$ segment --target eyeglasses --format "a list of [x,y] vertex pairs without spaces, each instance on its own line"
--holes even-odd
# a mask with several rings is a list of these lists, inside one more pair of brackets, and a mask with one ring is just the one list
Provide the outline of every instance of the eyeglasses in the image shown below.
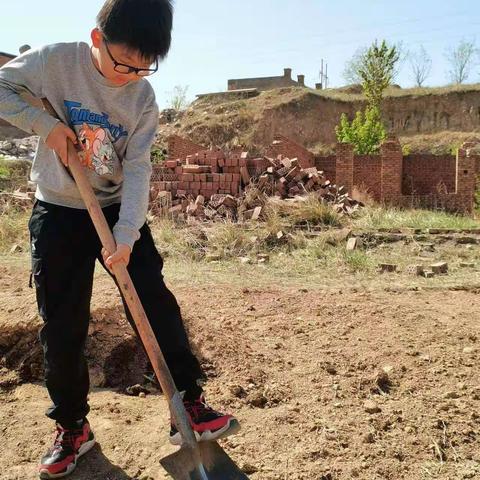
[[151,69],[139,68],[117,62],[112,55],[106,41],[104,41],[105,46],[108,54],[114,64],[114,70],[119,73],[124,74],[136,73],[139,76],[145,77],[151,75],[156,72],[157,72],[158,68],[158,59],[155,60],[155,68]]

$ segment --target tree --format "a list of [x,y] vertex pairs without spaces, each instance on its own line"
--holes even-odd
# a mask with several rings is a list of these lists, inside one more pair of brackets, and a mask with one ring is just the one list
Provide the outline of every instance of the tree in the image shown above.
[[471,70],[475,54],[477,50],[474,43],[464,40],[462,40],[457,46],[446,51],[445,55],[446,59],[450,65],[450,69],[448,73],[449,78],[453,84],[463,84],[467,79]]
[[386,137],[386,130],[381,118],[381,106],[384,92],[391,84],[393,79],[398,71],[398,66],[401,59],[402,45],[395,45],[389,46],[384,39],[380,45],[376,41],[367,49],[362,52],[359,49],[350,64],[351,71],[356,72],[361,81],[363,92],[367,99],[368,104],[364,112],[358,110],[355,117],[350,124],[345,114],[341,115],[340,124],[335,128],[338,142],[353,144],[355,153],[360,154],[369,154],[378,152],[381,143]]
[[386,137],[386,131],[382,121],[380,111],[378,106],[367,106],[365,113],[358,110],[355,117],[350,124],[346,115],[342,113],[340,123],[335,129],[338,141],[342,143],[349,143],[354,145],[354,154],[370,154],[377,153],[381,144]]
[[376,40],[367,51],[363,58],[361,65],[358,72],[362,81],[362,88],[370,106],[376,107],[380,108],[384,92],[391,84],[396,72],[396,67],[400,59],[400,53],[396,45],[389,46],[384,39],[379,46]]
[[431,58],[426,51],[423,45],[421,45],[418,51],[409,53],[409,58],[412,74],[412,76],[416,86],[421,87],[430,74],[432,66],[432,62]]
[[170,94],[169,107],[177,111],[185,109],[188,105],[187,96],[187,92],[189,87],[187,86],[176,85],[173,90]]
[[[351,59],[346,62],[343,70],[342,75],[346,82],[350,84],[360,84],[364,81],[360,72],[368,62],[368,56],[369,54],[377,43],[376,41],[369,47],[364,46],[357,49]],[[399,42],[389,47],[394,49],[397,55],[397,57],[393,65],[391,82],[396,78],[399,72],[406,55],[402,42]],[[386,45],[385,40],[381,43]]]
[[365,56],[368,49],[367,47],[359,47],[355,52],[351,59],[346,62],[342,74],[343,77],[348,84],[361,84],[362,80],[359,74],[359,71],[363,61],[364,56]]

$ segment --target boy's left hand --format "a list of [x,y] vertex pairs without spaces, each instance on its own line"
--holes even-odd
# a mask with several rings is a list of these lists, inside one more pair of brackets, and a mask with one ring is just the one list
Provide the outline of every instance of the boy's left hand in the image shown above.
[[124,263],[126,267],[128,265],[131,253],[131,250],[129,246],[125,244],[118,244],[115,253],[111,254],[103,247],[101,252],[103,259],[107,267],[111,272],[113,264],[120,262]]

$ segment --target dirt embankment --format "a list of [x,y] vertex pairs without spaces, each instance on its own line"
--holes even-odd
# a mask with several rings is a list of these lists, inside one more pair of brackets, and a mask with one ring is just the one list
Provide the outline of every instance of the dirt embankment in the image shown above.
[[[258,97],[227,102],[224,98],[206,97],[193,103],[181,118],[161,126],[160,139],[172,133],[183,135],[202,145],[212,145],[225,148],[241,144],[260,151],[270,144],[275,133],[283,134],[308,147],[317,148],[321,145],[332,145],[335,141],[335,127],[339,122],[341,114],[345,113],[352,119],[356,111],[364,107],[364,98],[358,94],[348,94],[340,90],[319,91],[291,87],[262,92]],[[453,132],[466,134],[480,131],[480,85],[425,89],[392,89],[387,96],[383,107],[385,124],[394,133],[403,138],[438,134],[442,132]],[[446,144],[450,141],[447,135]]]

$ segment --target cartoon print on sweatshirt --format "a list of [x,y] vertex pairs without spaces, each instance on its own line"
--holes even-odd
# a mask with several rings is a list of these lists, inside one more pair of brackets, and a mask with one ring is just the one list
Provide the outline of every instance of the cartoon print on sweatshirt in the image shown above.
[[114,168],[113,149],[107,134],[101,126],[93,129],[84,122],[79,132],[78,137],[83,150],[79,154],[83,164],[87,167],[93,170],[99,175],[113,174]]

